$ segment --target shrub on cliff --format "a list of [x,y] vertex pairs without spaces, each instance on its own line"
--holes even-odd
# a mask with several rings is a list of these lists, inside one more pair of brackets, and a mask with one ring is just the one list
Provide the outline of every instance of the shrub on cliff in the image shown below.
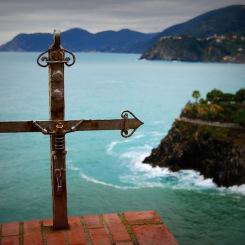
[[222,91],[217,89],[213,89],[213,90],[207,93],[206,97],[208,101],[213,102],[217,102],[221,101],[222,97],[223,97],[223,93]]
[[236,123],[241,124],[239,125],[245,126],[245,110],[241,109],[239,110],[233,114],[233,121]]
[[[182,111],[181,117],[185,117],[193,119],[199,119],[207,121],[213,121],[233,123],[237,123],[241,125],[245,125],[245,89],[241,89],[235,94],[228,93],[224,93],[220,90],[214,89],[207,93],[206,100],[201,98],[198,103],[188,103]],[[192,97],[197,99],[199,94],[197,93],[200,92],[196,90],[192,92]]]
[[240,89],[240,90],[236,92],[235,96],[235,100],[238,102],[243,102],[244,104],[245,100],[245,89]]

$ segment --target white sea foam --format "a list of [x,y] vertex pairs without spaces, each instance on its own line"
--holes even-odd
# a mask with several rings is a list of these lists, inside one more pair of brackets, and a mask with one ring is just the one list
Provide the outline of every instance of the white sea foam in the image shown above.
[[92,182],[93,183],[102,185],[118,189],[126,190],[129,189],[136,189],[136,187],[132,187],[122,186],[116,185],[109,183],[107,183],[103,181],[98,180],[90,176],[86,175],[80,171],[80,173],[79,173],[81,177],[82,178],[89,182]]
[[67,163],[67,167],[71,170],[75,171],[79,171],[80,169],[74,165],[71,161],[68,161]]
[[166,188],[164,187],[181,188],[187,189],[196,188],[215,188],[216,186],[211,179],[204,179],[204,177],[197,172],[192,170],[183,170],[176,172],[172,172],[167,168],[153,167],[148,164],[143,164],[142,162],[146,156],[150,155],[151,147],[148,145],[144,145],[140,150],[139,146],[137,149],[126,152],[121,155],[121,158],[127,159],[127,164],[125,160],[126,165],[130,170],[132,174],[128,174],[120,177],[121,181],[136,185],[161,187]]
[[169,168],[152,167],[151,165],[142,163],[145,157],[150,154],[150,148],[147,144],[146,146],[136,148],[122,154],[121,158],[127,159],[128,163],[125,164],[130,170],[131,174],[128,174],[120,177],[120,180],[125,183],[129,183],[138,187],[159,187],[164,188],[168,187],[176,189],[189,189],[187,190],[196,189],[211,189],[220,191],[224,193],[233,193],[241,195],[245,195],[245,184],[238,186],[232,186],[228,188],[218,187],[211,178],[206,179],[199,172],[192,170],[182,170],[175,172],[169,171]]
[[114,154],[113,150],[115,146],[120,142],[116,141],[112,141],[106,148],[106,153],[109,155],[113,155]]
[[[151,165],[142,163],[145,157],[149,155],[151,151],[152,146],[145,144],[145,145],[136,147],[132,147],[126,152],[120,155],[120,158],[125,168],[128,168],[127,174],[123,174],[118,177],[122,185],[109,183],[84,174],[82,170],[74,165],[72,162],[68,161],[68,168],[75,171],[79,171],[80,177],[87,181],[92,183],[110,187],[123,190],[135,189],[150,188],[168,188],[179,189],[196,190],[211,189],[220,191],[220,193],[227,194],[232,193],[241,195],[245,195],[245,184],[240,186],[234,186],[227,188],[222,187],[218,187],[211,179],[205,179],[199,172],[192,170],[182,170],[175,172],[170,171],[168,168],[152,167]],[[117,144],[122,142],[113,141],[107,148],[109,154],[113,154],[113,149]]]
[[145,183],[144,185],[134,186],[122,186],[109,183],[96,179],[90,176],[83,174],[85,173],[80,172],[81,179],[82,178],[86,180],[86,181],[101,185],[111,187],[116,189],[125,190],[136,189],[149,188],[162,187],[162,185],[157,183]]
[[122,144],[128,143],[134,141],[135,139],[139,139],[145,137],[145,135],[143,134],[137,134],[133,137],[135,138],[129,139],[125,139],[121,141],[113,141],[109,144],[106,147],[106,152],[108,155],[112,155],[115,154],[114,149],[117,145]]
[[222,187],[218,189],[222,191],[222,192],[229,193],[233,193],[243,195],[245,195],[245,184],[239,186],[235,185],[227,188]]

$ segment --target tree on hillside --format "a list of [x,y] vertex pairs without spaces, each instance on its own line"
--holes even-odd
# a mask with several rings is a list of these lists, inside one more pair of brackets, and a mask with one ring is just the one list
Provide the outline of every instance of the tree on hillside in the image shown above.
[[245,102],[245,89],[240,89],[240,90],[236,92],[235,96],[235,100],[239,102]]
[[223,96],[223,92],[222,91],[217,89],[214,89],[207,93],[207,97],[206,95],[208,101],[214,102],[218,102],[222,100]]
[[200,96],[201,96],[199,91],[198,90],[194,90],[192,94],[192,96],[195,100],[196,104],[198,102],[198,98],[200,98]]

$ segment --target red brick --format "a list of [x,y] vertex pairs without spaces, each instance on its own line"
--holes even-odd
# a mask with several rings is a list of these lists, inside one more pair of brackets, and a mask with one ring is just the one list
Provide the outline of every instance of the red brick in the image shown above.
[[19,235],[19,223],[15,222],[10,222],[12,223],[4,223],[2,226],[2,236],[18,235]]
[[28,221],[24,223],[24,245],[34,244],[37,245],[42,245],[41,226],[39,221]]
[[53,220],[49,219],[45,219],[47,220],[43,220],[43,226],[44,226],[48,227],[53,226]]
[[116,245],[134,245],[133,242],[127,241],[124,241],[120,242],[116,242]]
[[24,245],[40,245],[44,244],[42,242],[42,237],[40,232],[30,232],[32,233],[25,234],[24,237]]
[[102,224],[98,215],[86,215],[88,216],[84,216],[84,220],[87,225],[88,228],[102,228],[103,226],[103,224]]
[[70,230],[67,232],[68,240],[70,245],[83,245],[87,242],[85,242],[85,238],[84,234],[82,230],[78,230],[78,228],[76,231],[72,230]]
[[178,245],[178,243],[173,236],[163,224],[158,225],[152,224],[151,225],[147,225],[133,226],[132,228],[133,232],[138,240],[140,245],[150,245],[148,244],[155,245]]
[[30,233],[37,232],[39,231],[39,233],[41,229],[40,222],[35,220],[33,221],[26,221],[24,224],[24,234]]
[[112,235],[112,237],[115,242],[122,241],[129,241],[131,240],[129,235],[125,227],[122,223],[120,219],[117,214],[107,214],[103,215],[105,221]]
[[66,244],[65,239],[64,233],[60,231],[50,231],[47,235],[47,245],[64,245]]
[[5,245],[19,245],[19,237],[17,236],[12,236],[8,237],[2,237],[2,243],[0,244]]
[[89,229],[90,236],[92,241],[93,245],[111,245],[110,241],[109,236],[105,230],[104,228],[98,228],[94,229]]
[[140,211],[138,212],[126,212],[124,213],[125,217],[127,220],[131,225],[136,224],[152,223],[155,222],[161,222],[161,220],[160,218],[155,211]]
[[70,229],[71,230],[79,230],[83,229],[80,218],[78,217],[69,217],[68,221]]

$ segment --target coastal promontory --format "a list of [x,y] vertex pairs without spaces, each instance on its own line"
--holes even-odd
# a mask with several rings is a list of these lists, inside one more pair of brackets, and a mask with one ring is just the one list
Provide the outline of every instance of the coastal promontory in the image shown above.
[[205,38],[198,38],[190,36],[172,36],[162,37],[149,49],[141,56],[141,59],[154,60],[177,61],[204,62],[222,62],[241,63],[245,63],[245,36],[237,35],[221,35],[219,36],[216,35]]
[[193,91],[193,97],[196,97],[196,102],[188,103],[182,111],[180,116],[173,124],[166,137],[163,138],[158,147],[154,148],[149,156],[145,158],[143,162],[155,166],[166,167],[173,171],[178,171],[182,169],[192,169],[200,172],[206,178],[211,178],[219,186],[229,187],[235,185],[240,185],[245,183],[245,89],[241,89],[236,94],[224,93],[218,90],[213,90],[207,94],[207,98],[198,100],[200,95],[198,91]]

